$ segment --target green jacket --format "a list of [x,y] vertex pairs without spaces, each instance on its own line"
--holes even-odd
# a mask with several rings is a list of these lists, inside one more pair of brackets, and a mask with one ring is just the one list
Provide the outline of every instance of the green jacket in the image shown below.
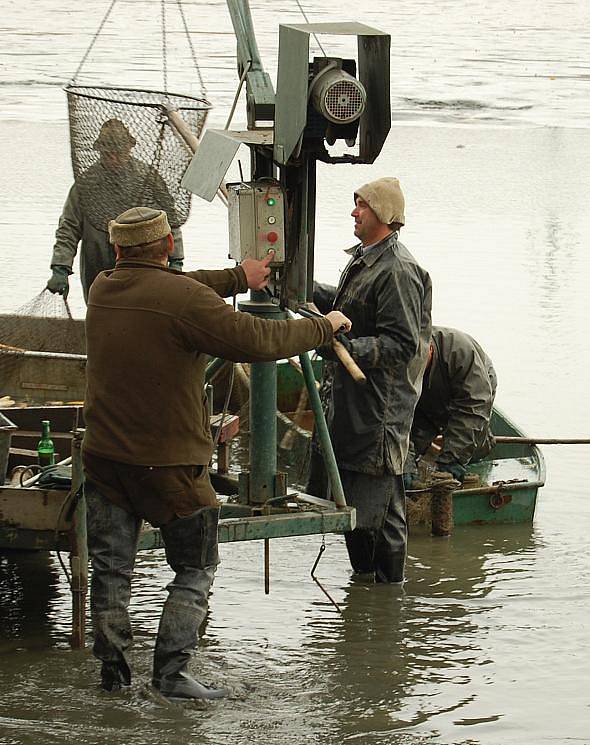
[[496,374],[491,361],[478,343],[468,334],[453,328],[435,326],[432,330],[433,356],[430,366],[424,377],[421,395],[415,412],[412,430],[412,441],[417,456],[423,454],[436,436],[443,434],[443,449],[436,461],[443,471],[446,465],[458,464],[464,466],[473,461],[483,458],[493,447],[493,439],[489,427],[497,383]]
[[87,357],[87,387],[84,412],[86,427],[84,449],[97,456],[122,463],[154,466],[207,465],[213,452],[204,388],[204,373],[209,354],[238,362],[270,361],[294,355],[332,341],[331,323],[325,318],[304,319],[295,321],[261,319],[250,314],[236,311],[221,298],[247,291],[246,278],[242,268],[186,273],[173,272],[152,261],[120,260],[114,269],[98,276],[91,288],[86,319]]
[[[87,170],[71,187],[58,223],[51,262],[52,267],[56,265],[64,266],[71,270],[79,243],[81,244],[80,261],[80,272],[84,298],[87,303],[89,289],[96,276],[103,270],[112,269],[115,265],[115,253],[108,234],[108,221],[133,206],[139,200],[143,204],[167,211],[175,243],[173,257],[182,260],[184,256],[181,230],[175,224],[175,211],[173,201],[162,179],[155,171],[133,157],[125,168],[115,173],[109,173],[99,162]],[[150,195],[139,195],[137,183],[142,179],[150,184]]]

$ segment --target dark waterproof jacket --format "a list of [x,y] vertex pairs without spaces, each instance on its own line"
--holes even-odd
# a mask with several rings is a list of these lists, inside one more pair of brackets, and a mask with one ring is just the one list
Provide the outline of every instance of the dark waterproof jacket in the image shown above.
[[209,355],[245,362],[270,361],[299,354],[332,340],[331,322],[324,318],[273,321],[234,311],[221,297],[247,291],[246,278],[242,268],[184,273],[170,271],[155,262],[132,260],[118,261],[115,269],[99,275],[91,287],[86,318],[87,355],[84,450],[102,458],[122,463],[151,466],[208,465],[213,449],[204,390],[204,372]]
[[171,225],[174,242],[173,258],[182,260],[184,256],[181,230],[178,226],[174,203],[163,180],[156,171],[133,157],[125,167],[115,172],[109,172],[99,162],[92,166],[71,187],[58,223],[51,262],[51,266],[60,265],[71,269],[80,243],[80,274],[84,297],[87,302],[89,289],[96,276],[102,271],[114,268],[116,259],[114,248],[109,239],[107,222],[133,206],[139,197],[138,184],[148,184],[147,193],[141,193],[141,204],[166,211]]
[[[431,333],[431,313],[432,291],[430,278],[394,233],[361,256],[359,246],[348,250],[353,256],[344,271],[333,297],[333,309],[339,310],[352,320],[352,331],[348,334],[350,353],[367,377],[366,385],[357,385],[341,364],[332,361],[327,365],[326,376],[329,388],[325,397],[326,415],[338,465],[343,469],[377,475],[386,473],[401,474],[408,450],[410,429],[415,406],[419,396]],[[314,300],[322,312],[330,311],[331,287],[317,284],[314,289]]]
[[416,455],[422,455],[437,435],[443,434],[443,449],[436,461],[443,470],[445,465],[456,464],[464,466],[485,456],[493,446],[493,440],[489,428],[497,382],[496,374],[491,361],[478,343],[468,334],[453,328],[435,326],[432,331],[433,353],[431,364],[424,377],[422,392],[415,412],[412,430],[412,439]]

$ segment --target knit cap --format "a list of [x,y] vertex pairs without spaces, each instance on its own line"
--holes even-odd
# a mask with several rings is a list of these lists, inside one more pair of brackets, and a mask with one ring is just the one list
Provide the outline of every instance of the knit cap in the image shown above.
[[171,231],[166,212],[146,207],[134,207],[119,215],[116,219],[109,222],[109,235],[111,243],[124,247],[133,246],[150,243],[168,235]]
[[387,225],[394,223],[405,224],[405,218],[404,214],[405,202],[403,194],[397,178],[389,177],[384,177],[368,183],[362,186],[355,191],[355,200],[357,196],[366,202],[381,222]]

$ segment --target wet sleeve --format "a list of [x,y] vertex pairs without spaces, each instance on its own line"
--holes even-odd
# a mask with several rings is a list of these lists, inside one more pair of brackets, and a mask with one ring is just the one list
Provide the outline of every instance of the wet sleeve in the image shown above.
[[297,355],[329,342],[332,337],[332,326],[326,318],[291,320],[272,320],[260,318],[248,313],[236,311],[212,289],[199,284],[192,289],[178,321],[183,339],[188,348],[236,362],[265,362]]
[[170,258],[180,260],[184,260],[184,254],[182,233],[180,228],[172,228],[171,231],[174,241],[174,250]]
[[199,270],[191,272],[185,272],[185,275],[205,285],[213,290],[221,297],[230,297],[234,295],[247,292],[248,288],[245,272],[241,266],[219,270]]
[[313,302],[324,316],[333,309],[333,305],[336,294],[337,288],[334,286],[313,281]]
[[440,465],[455,463],[467,465],[487,434],[493,406],[494,394],[485,362],[473,347],[468,348],[457,348],[452,351],[449,362],[451,392],[448,415],[448,424],[443,435],[443,449],[437,460]]
[[376,335],[355,338],[351,339],[351,355],[361,368],[366,369],[409,363],[419,351],[425,289],[418,275],[410,272],[399,271],[377,276],[374,289],[376,296]]
[[65,266],[71,269],[77,250],[78,244],[82,237],[83,231],[83,216],[77,187],[75,183],[71,188],[58,223],[50,266],[58,265]]

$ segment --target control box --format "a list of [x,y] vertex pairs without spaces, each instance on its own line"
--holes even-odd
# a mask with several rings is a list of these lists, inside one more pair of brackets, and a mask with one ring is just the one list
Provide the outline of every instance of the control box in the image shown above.
[[228,197],[229,239],[229,256],[239,262],[248,257],[258,259],[265,258],[271,249],[276,252],[271,266],[275,266],[285,262],[285,253],[284,195],[280,184],[273,180],[262,179],[254,182],[227,183]]

